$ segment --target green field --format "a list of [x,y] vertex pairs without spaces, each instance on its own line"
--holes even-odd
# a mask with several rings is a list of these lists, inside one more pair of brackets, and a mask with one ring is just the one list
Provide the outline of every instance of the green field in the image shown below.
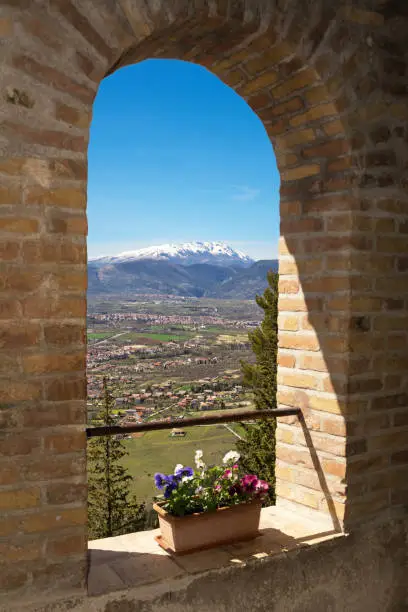
[[211,425],[185,428],[186,434],[184,438],[170,438],[170,430],[147,432],[143,437],[124,441],[129,454],[123,461],[133,478],[132,488],[140,501],[145,500],[148,504],[153,496],[159,492],[155,489],[153,478],[156,472],[172,473],[177,462],[194,468],[194,454],[197,449],[201,449],[204,454],[204,459],[207,464],[219,463],[227,450],[235,449],[235,442],[237,438],[222,425]]
[[109,338],[110,337],[115,334],[113,333],[115,332],[88,332],[87,337],[88,335],[88,339],[96,340]]
[[143,340],[152,340],[161,342],[178,341],[183,341],[189,339],[194,335],[187,332],[164,333],[136,332],[128,332],[130,333],[123,334],[118,340],[120,339],[120,344],[133,343],[143,344]]

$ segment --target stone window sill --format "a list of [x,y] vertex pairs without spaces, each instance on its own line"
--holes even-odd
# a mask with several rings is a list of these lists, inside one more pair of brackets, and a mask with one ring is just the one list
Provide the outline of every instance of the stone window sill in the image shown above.
[[260,535],[254,540],[216,548],[181,556],[172,556],[160,548],[154,539],[160,530],[138,532],[116,537],[90,541],[88,546],[90,559],[90,567],[88,579],[88,595],[92,597],[149,586],[158,586],[165,583],[167,590],[171,581],[226,567],[239,566],[281,553],[344,535],[335,531],[332,525],[325,517],[312,513],[305,513],[284,503],[279,506],[261,509]]

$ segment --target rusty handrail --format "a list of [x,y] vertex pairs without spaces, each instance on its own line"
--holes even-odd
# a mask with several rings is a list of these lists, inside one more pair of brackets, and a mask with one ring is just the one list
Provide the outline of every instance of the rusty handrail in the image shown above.
[[161,420],[129,425],[119,425],[87,427],[86,432],[87,438],[113,435],[122,434],[126,435],[131,433],[178,428],[182,428],[200,425],[205,425],[234,422],[241,422],[246,419],[253,420],[266,419],[272,417],[277,417],[299,415],[302,411],[298,408],[279,408],[281,409],[261,410],[238,411],[217,415],[211,415],[178,420],[174,421],[165,421]]

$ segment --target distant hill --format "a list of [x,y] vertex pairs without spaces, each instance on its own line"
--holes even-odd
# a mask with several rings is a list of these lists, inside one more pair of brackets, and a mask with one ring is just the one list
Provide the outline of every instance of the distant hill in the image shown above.
[[88,262],[88,293],[93,294],[168,294],[182,296],[226,298],[235,299],[252,299],[256,293],[262,293],[267,285],[266,274],[269,269],[277,270],[277,260],[263,260],[244,266],[240,263],[228,266],[209,263],[196,263],[189,265],[183,265],[164,260],[146,259],[137,259],[114,261],[112,257],[109,262],[93,261]]

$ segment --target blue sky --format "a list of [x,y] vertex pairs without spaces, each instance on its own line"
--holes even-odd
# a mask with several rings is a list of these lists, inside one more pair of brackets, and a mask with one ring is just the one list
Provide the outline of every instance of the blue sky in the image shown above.
[[272,146],[261,122],[242,99],[213,74],[200,66],[176,60],[149,60],[119,70],[102,82],[95,100],[89,148],[88,219],[89,225],[88,256],[110,255],[124,251],[167,242],[202,241],[223,241],[257,259],[276,257],[279,231],[279,175]]

